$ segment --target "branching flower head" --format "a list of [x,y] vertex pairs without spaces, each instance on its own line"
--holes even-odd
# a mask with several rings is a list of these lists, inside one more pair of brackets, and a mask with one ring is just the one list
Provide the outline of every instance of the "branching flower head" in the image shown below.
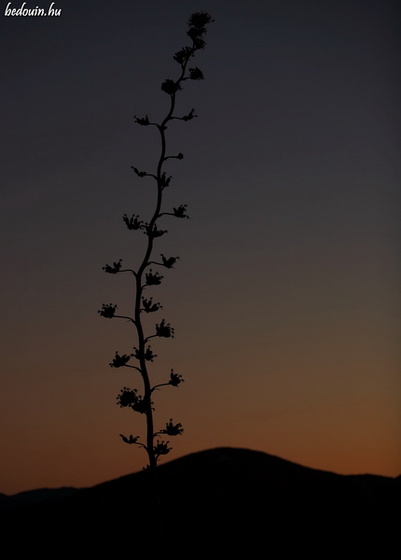
[[174,81],[174,80],[170,79],[166,79],[162,84],[161,87],[162,91],[170,95],[173,95],[178,91],[182,89],[180,83]]
[[166,233],[167,233],[167,230],[162,230],[157,228],[156,224],[155,223],[151,229],[150,224],[146,224],[145,227],[145,232],[143,232],[151,238],[155,238],[160,237]]
[[153,362],[153,361],[157,356],[158,355],[154,354],[150,346],[149,345],[143,353],[139,350],[140,349],[134,348],[134,357],[138,360],[144,359],[147,361]]
[[146,299],[148,298],[142,298],[143,310],[147,313],[155,312],[162,308],[161,304],[159,302],[155,303],[153,303],[153,299],[152,298]]
[[181,205],[177,208],[173,208],[173,213],[175,217],[180,218],[189,218],[189,217],[186,212],[187,207],[188,206],[184,204],[182,205]]
[[109,363],[110,367],[114,367],[117,368],[125,366],[133,355],[132,354],[128,355],[122,354],[124,355],[119,355],[117,351],[116,350],[115,356],[110,364]]
[[136,168],[137,167],[131,166],[131,170],[132,168],[133,170],[138,177],[144,177],[148,175],[149,174],[145,171],[141,171]]
[[111,304],[102,304],[102,309],[97,312],[102,316],[106,318],[112,318],[115,316],[115,312],[118,306],[113,304],[109,303]]
[[164,442],[163,440],[158,442],[157,443],[153,449],[156,458],[157,458],[162,455],[166,455],[170,452],[172,448],[168,446],[169,442],[170,441]]
[[134,118],[136,123],[143,126],[147,126],[150,125],[150,121],[149,120],[148,115],[145,115],[145,117],[137,117],[135,114]]
[[190,17],[188,21],[189,29],[187,35],[192,39],[194,46],[195,50],[203,49],[206,44],[203,38],[207,31],[206,25],[213,21],[212,17],[206,12],[194,12]]
[[203,72],[197,67],[193,68],[190,68],[189,71],[189,78],[193,80],[203,80],[204,78]]
[[128,407],[137,412],[141,413],[145,413],[148,408],[149,401],[145,400],[142,396],[138,395],[136,389],[131,389],[124,387],[120,392],[117,398],[117,404],[121,407]]
[[160,185],[162,189],[163,189],[169,186],[172,178],[172,176],[167,176],[165,172],[163,172],[160,179]]
[[174,436],[181,435],[183,432],[182,424],[180,423],[175,424],[173,423],[173,419],[169,419],[171,420],[166,424],[166,428],[160,432],[166,434],[170,436]]
[[147,409],[148,409],[147,402],[145,399],[139,396],[138,395],[137,401],[131,405],[131,407],[133,410],[142,414],[146,413]]
[[192,120],[192,119],[197,117],[198,116],[194,113],[195,109],[193,108],[188,114],[182,117],[182,120],[187,121]]
[[158,272],[154,273],[153,273],[151,269],[145,276],[146,280],[146,285],[149,286],[156,285],[160,285],[163,278]]
[[192,55],[192,51],[191,47],[187,46],[179,50],[179,51],[175,53],[173,58],[180,64],[183,66]]
[[120,436],[125,443],[129,444],[133,444],[142,445],[137,443],[140,438],[138,437],[140,436],[133,437],[131,434],[128,438],[126,437],[122,434],[120,434]]
[[184,380],[180,374],[175,373],[173,372],[175,371],[171,370],[169,384],[175,387],[177,387],[179,384],[184,382]]
[[102,268],[106,273],[115,274],[119,272],[121,268],[122,264],[122,259],[119,259],[119,261],[114,262],[112,266],[111,266],[107,264],[103,267]]
[[206,25],[213,22],[214,21],[212,17],[209,13],[205,12],[193,12],[188,20],[188,25],[195,28],[202,30],[202,34],[206,33]]
[[170,269],[173,268],[173,267],[177,260],[179,260],[179,257],[171,257],[167,258],[162,254],[161,254],[163,266]]
[[156,324],[156,335],[160,337],[170,338],[170,337],[174,338],[174,330],[170,325],[168,322],[167,324],[163,318],[162,321],[158,324]]
[[129,230],[136,230],[141,229],[145,226],[143,221],[138,218],[140,217],[136,215],[132,215],[131,218],[128,218],[127,214],[124,214],[123,219],[126,225]]
[[121,408],[126,407],[130,407],[137,402],[138,398],[136,389],[131,389],[127,387],[123,387],[120,391],[120,392],[116,399],[118,404]]

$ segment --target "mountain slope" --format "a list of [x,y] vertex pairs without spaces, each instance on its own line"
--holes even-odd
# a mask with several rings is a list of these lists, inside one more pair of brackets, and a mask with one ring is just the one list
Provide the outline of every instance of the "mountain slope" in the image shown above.
[[[280,555],[308,552],[309,557],[324,558],[321,547],[356,547],[359,555],[364,545],[370,549],[374,540],[389,542],[394,538],[401,493],[400,480],[370,475],[346,476],[307,468],[264,453],[244,449],[218,448],[188,455],[158,467],[159,505],[151,493],[147,470],[75,492],[69,496],[8,511],[0,519],[8,534],[30,534],[30,543],[43,553],[51,541],[73,549],[88,550],[91,554],[104,553],[106,549],[141,555],[151,549],[155,559],[160,557],[160,532],[155,521],[155,511],[160,511],[168,558],[211,558],[237,556],[252,557],[262,550],[281,550]],[[48,552],[50,559],[53,543]]]

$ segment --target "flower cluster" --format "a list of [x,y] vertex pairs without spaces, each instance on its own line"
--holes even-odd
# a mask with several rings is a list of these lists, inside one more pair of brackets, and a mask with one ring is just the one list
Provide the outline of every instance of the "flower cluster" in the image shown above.
[[155,312],[162,308],[161,304],[159,302],[155,303],[153,303],[153,299],[152,298],[146,299],[148,298],[142,298],[143,310],[147,313]]
[[181,120],[187,121],[191,120],[196,117],[198,116],[194,113],[195,109],[192,109],[188,114],[180,118],[183,119]]
[[160,187],[163,189],[169,186],[170,183],[172,178],[171,176],[167,176],[165,172],[163,172],[160,179]]
[[138,177],[144,177],[149,175],[148,173],[144,171],[140,171],[135,167],[131,166],[131,170],[132,168],[133,170]]
[[169,384],[175,387],[177,387],[180,383],[184,382],[184,380],[180,374],[176,374],[172,369],[171,371]]
[[130,444],[137,444],[138,439],[139,441],[139,436],[134,437],[131,435],[130,434],[129,438],[125,437],[124,435],[120,434],[120,436],[125,443]]
[[180,64],[182,67],[192,55],[192,51],[191,47],[187,46],[182,48],[174,54],[174,60]]
[[193,68],[190,68],[189,71],[189,78],[193,80],[203,80],[204,78],[203,72],[197,67]]
[[149,120],[148,115],[144,115],[146,116],[141,118],[134,115],[135,122],[140,125],[145,126],[151,125]]
[[174,338],[174,330],[170,325],[168,322],[167,324],[163,318],[160,324],[156,324],[156,336],[161,337],[170,338],[170,337]]
[[115,312],[118,306],[113,304],[109,303],[111,304],[102,304],[102,309],[97,312],[102,316],[106,318],[112,318],[115,316]]
[[110,364],[109,363],[110,367],[114,367],[117,368],[126,366],[133,354],[128,355],[124,354],[120,356],[116,350],[115,356]]
[[171,257],[167,258],[162,254],[161,254],[163,266],[170,269],[171,267],[172,269],[177,260],[179,260],[179,257]]
[[140,413],[145,413],[148,408],[148,403],[142,396],[138,395],[136,389],[129,389],[128,387],[124,387],[120,392],[116,399],[118,404],[121,408],[128,407]]
[[160,273],[153,273],[151,269],[145,276],[146,280],[146,285],[149,286],[156,285],[160,285],[163,278],[164,277],[158,274]]
[[170,452],[172,448],[168,446],[169,442],[165,442],[162,440],[155,445],[153,449],[156,459],[160,456],[162,455],[166,455]]
[[112,263],[114,264],[111,266],[107,264],[103,267],[101,268],[107,273],[114,274],[119,273],[122,265],[122,259],[118,259],[120,260]]
[[133,215],[129,219],[126,213],[125,215],[124,213],[123,220],[129,230],[135,230],[142,229],[144,226],[144,222],[141,220],[139,220],[139,216]]
[[181,435],[184,431],[181,423],[173,424],[173,419],[169,419],[171,420],[166,424],[166,428],[160,431],[160,433],[162,433],[166,434],[170,436],[174,436]]
[[194,12],[190,17],[188,21],[189,29],[187,34],[192,40],[194,44],[194,50],[203,49],[206,44],[203,38],[207,30],[205,26],[213,21],[212,17],[206,12]]
[[162,91],[170,95],[174,95],[177,91],[181,90],[181,86],[179,82],[177,80],[177,82],[171,79],[167,79],[162,83],[161,87]]
[[131,407],[137,400],[137,390],[135,389],[132,390],[127,387],[123,387],[120,391],[120,392],[116,399],[118,404],[121,408],[126,407]]
[[154,362],[153,361],[157,356],[158,355],[154,354],[150,346],[149,345],[143,353],[139,349],[135,348],[134,349],[134,356],[137,360],[141,360],[143,356],[146,361]]
[[181,205],[177,208],[173,208],[173,213],[175,217],[180,218],[188,218],[188,216],[186,212],[187,206],[188,205],[185,204]]
[[167,233],[167,230],[161,230],[157,228],[156,224],[154,224],[152,228],[151,228],[149,224],[146,224],[145,227],[146,228],[145,233],[147,235],[151,238],[153,238],[160,237],[166,233]]

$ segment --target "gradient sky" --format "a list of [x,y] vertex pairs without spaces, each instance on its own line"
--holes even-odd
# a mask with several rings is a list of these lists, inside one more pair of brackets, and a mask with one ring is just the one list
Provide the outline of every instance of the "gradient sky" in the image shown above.
[[[159,428],[171,417],[185,426],[169,458],[215,446],[236,446],[260,450],[311,467],[347,474],[367,472],[393,476],[401,474],[400,289],[400,21],[397,1],[387,0],[169,0],[56,0],[54,8],[63,10],[61,17],[6,17],[4,0],[0,10],[1,74],[1,260],[2,264],[0,492],[11,493],[41,487],[88,486],[141,469],[147,459],[142,451],[122,443],[118,434],[142,433],[143,418],[114,404],[121,386],[141,387],[131,369],[111,369],[108,365],[117,350],[128,354],[136,343],[128,323],[99,318],[100,304],[114,302],[122,313],[132,309],[132,278],[104,274],[102,266],[120,258],[134,267],[143,251],[143,238],[125,228],[121,215],[138,213],[146,220],[155,198],[150,186],[134,176],[130,166],[151,170],[159,151],[155,131],[135,125],[133,114],[159,119],[169,102],[159,87],[164,78],[178,76],[172,55],[186,44],[186,19],[193,11],[208,10],[215,19],[207,34],[207,47],[195,60],[206,76],[204,81],[187,83],[177,103],[182,115],[194,107],[199,118],[171,126],[170,151],[184,153],[184,160],[170,163],[173,178],[166,205],[187,204],[191,220],[172,220],[156,254],[179,255],[181,259],[153,294],[164,310],[150,325],[164,317],[175,329],[175,338],[152,345],[158,356],[151,373],[155,382],[163,381],[172,368],[186,379],[180,389],[167,388],[156,395],[156,417]],[[47,7],[51,2],[26,1],[26,7]]]

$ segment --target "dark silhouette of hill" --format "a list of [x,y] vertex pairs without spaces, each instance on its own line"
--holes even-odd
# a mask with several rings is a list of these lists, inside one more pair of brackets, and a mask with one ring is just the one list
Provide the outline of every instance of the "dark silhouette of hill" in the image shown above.
[[158,483],[160,491],[160,506],[147,500],[150,491],[147,471],[143,471],[85,489],[64,489],[65,495],[40,500],[37,492],[35,503],[19,502],[18,507],[8,507],[15,497],[7,497],[0,517],[1,525],[7,538],[23,546],[29,544],[30,553],[41,552],[42,558],[54,557],[55,546],[61,551],[76,550],[93,555],[112,552],[112,557],[122,554],[143,555],[150,545],[154,559],[160,558],[158,540],[160,536],[154,521],[154,512],[160,509],[168,558],[256,558],[306,555],[310,558],[326,558],[328,551],[345,549],[350,553],[341,557],[351,557],[352,548],[360,556],[364,550],[372,552],[374,546],[381,546],[381,558],[386,558],[383,548],[396,541],[398,546],[399,508],[401,493],[401,479],[369,475],[343,475],[307,468],[261,452],[232,448],[218,448],[188,455],[158,467]]
[[61,487],[63,488],[51,489],[46,488],[22,492],[19,493],[12,496],[8,496],[4,494],[0,494],[0,512],[20,507],[38,504],[40,503],[62,498],[69,496],[79,491],[78,489],[70,487]]

